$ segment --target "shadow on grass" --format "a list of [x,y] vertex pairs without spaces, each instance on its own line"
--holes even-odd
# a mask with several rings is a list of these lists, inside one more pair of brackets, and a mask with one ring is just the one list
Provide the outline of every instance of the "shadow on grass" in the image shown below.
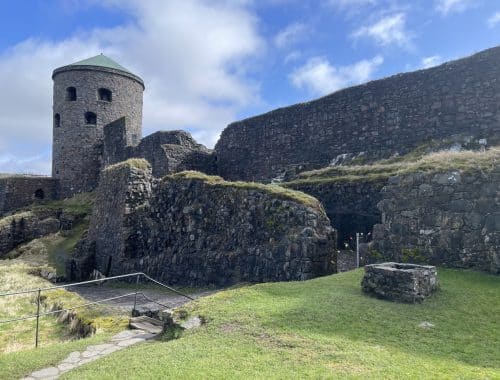
[[[317,279],[302,283],[256,286],[259,292],[269,298],[286,297],[293,297],[292,308],[273,310],[263,321],[263,326],[288,332],[293,325],[293,331],[302,335],[319,335],[328,339],[338,336],[375,345],[389,346],[414,355],[435,357],[462,362],[466,364],[488,368],[500,368],[500,277],[474,272],[444,269],[440,269],[438,273],[441,289],[421,304],[402,304],[368,297],[361,292],[360,282],[362,277],[362,270]],[[424,321],[434,324],[433,328],[425,329],[417,325]]]

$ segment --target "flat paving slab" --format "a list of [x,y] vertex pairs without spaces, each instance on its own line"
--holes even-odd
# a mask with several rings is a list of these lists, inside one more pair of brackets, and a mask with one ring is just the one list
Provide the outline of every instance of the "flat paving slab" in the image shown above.
[[49,380],[56,379],[62,374],[80,366],[108,355],[112,353],[156,337],[158,335],[142,330],[127,330],[117,334],[111,338],[109,343],[88,346],[83,352],[72,352],[60,363],[55,367],[49,367],[33,372],[22,380]]

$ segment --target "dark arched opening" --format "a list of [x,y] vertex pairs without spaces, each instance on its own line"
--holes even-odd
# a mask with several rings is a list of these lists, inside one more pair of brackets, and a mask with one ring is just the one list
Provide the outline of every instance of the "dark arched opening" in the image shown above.
[[61,119],[60,114],[56,113],[54,116],[54,126],[55,128],[59,128],[61,125]]
[[112,100],[112,94],[111,90],[104,88],[100,88],[98,91],[98,99],[101,101],[111,102]]
[[35,192],[34,197],[37,199],[42,200],[46,197],[45,196],[43,189],[37,189]]
[[66,100],[69,101],[75,101],[77,100],[77,96],[76,89],[75,87],[68,87],[66,90]]
[[97,119],[97,117],[95,113],[91,112],[86,112],[84,116],[85,118],[85,124],[96,125]]

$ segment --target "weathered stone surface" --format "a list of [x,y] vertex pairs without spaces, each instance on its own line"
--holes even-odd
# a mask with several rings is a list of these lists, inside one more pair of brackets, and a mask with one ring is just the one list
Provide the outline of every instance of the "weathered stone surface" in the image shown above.
[[[65,210],[61,207],[40,207],[31,209],[33,211],[25,211],[19,212],[0,218],[0,258],[7,253],[19,245],[49,234],[70,229],[77,223],[81,222],[86,215],[85,212],[78,210],[73,211]],[[56,281],[55,273],[43,273],[43,270],[39,273],[42,277]]]
[[365,265],[365,273],[361,284],[363,292],[377,297],[394,301],[413,303],[422,301],[437,289],[438,285],[436,268],[432,266],[386,262],[388,263]]
[[383,190],[383,199],[378,206],[382,212],[382,224],[375,226],[373,247],[378,259],[432,264],[475,269],[500,274],[500,167],[494,166],[488,171],[471,169],[466,172],[454,171],[435,173],[413,173],[393,178]]
[[269,181],[291,170],[306,170],[324,167],[333,162],[337,163],[342,155],[361,156],[368,160],[406,153],[432,139],[453,139],[457,137],[470,137],[478,143],[483,138],[488,145],[498,143],[500,132],[500,110],[498,106],[500,90],[499,72],[500,48],[496,47],[466,58],[446,63],[437,67],[399,75],[338,91],[320,99],[275,110],[265,114],[230,124],[223,132],[215,148],[218,174],[229,180],[244,180]]
[[59,220],[51,216],[42,215],[41,216],[31,212],[22,212],[0,219],[0,258],[20,244],[24,243],[36,238],[52,233],[56,232],[60,229],[60,224]]
[[143,271],[166,283],[199,285],[212,284],[225,285],[241,281],[268,281],[301,280],[335,272],[335,234],[319,203],[315,201],[315,208],[293,199],[274,194],[270,190],[209,179],[177,176],[166,177],[159,182],[152,177],[150,171],[122,163],[104,170],[98,190],[95,209],[87,239],[79,251],[78,258],[73,267],[73,276],[85,277],[94,267],[106,275],[113,275],[138,271]]
[[182,131],[159,131],[143,138],[137,146],[126,145],[127,125],[130,122],[128,118],[124,117],[104,127],[104,151],[103,156],[104,165],[107,166],[132,158],[144,158],[152,165],[152,174],[156,177],[162,177],[169,174],[185,170],[193,170],[202,171],[206,173],[212,173],[215,171],[214,164],[214,158],[211,150],[207,149],[204,145],[197,143],[188,132]]
[[[87,192],[92,190],[96,187],[102,167],[103,133],[104,126],[126,115],[129,121],[122,143],[126,146],[133,146],[138,144],[142,135],[142,112],[144,84],[141,79],[132,74],[119,70],[103,67],[70,65],[56,69],[53,74],[54,85],[53,94],[53,108],[54,116],[59,115],[60,119],[59,123],[54,122],[53,133],[53,160],[52,177],[59,180],[59,195],[63,198],[81,192]],[[112,98],[110,102],[101,100],[98,95],[98,91],[101,87],[112,91]],[[87,124],[84,116],[86,112],[92,112],[96,114],[96,122],[92,124]],[[76,91],[76,101],[67,100],[67,87],[74,87]]]
[[6,212],[15,210],[41,200],[50,200],[56,198],[56,189],[57,181],[49,177],[37,176],[30,176],[12,175],[10,176],[0,177],[0,216]]
[[381,190],[386,184],[386,179],[368,180],[347,181],[309,182],[285,183],[284,186],[312,195],[322,203],[332,224],[337,231],[338,237],[338,245],[339,249],[345,249],[346,245],[352,249],[354,248],[353,243],[357,232],[362,233],[371,240],[371,235],[373,226],[381,221],[381,211],[376,207],[382,198]]

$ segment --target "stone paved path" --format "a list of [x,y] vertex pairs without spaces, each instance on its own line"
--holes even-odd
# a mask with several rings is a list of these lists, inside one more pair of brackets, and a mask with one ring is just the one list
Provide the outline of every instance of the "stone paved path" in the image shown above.
[[[154,338],[158,334],[153,334],[140,330],[126,330],[111,338],[110,342],[98,345],[92,345],[87,347],[85,351],[81,352],[73,352],[55,367],[49,367],[34,372],[21,380],[49,380],[56,379],[62,374],[87,363],[101,358],[132,345]],[[80,287],[72,290],[90,301],[100,300],[130,293],[131,289],[127,289],[100,287]],[[147,296],[173,308],[185,304],[188,300],[187,298],[160,290],[141,289]],[[113,307],[125,311],[130,311],[133,306],[133,297],[126,297],[104,303],[109,307]],[[201,325],[201,320],[197,317],[192,317],[180,325],[186,329],[195,328]],[[214,290],[194,293],[190,293],[190,297],[197,298],[217,292]],[[138,306],[149,306],[157,309],[158,305],[151,303],[138,301]]]
[[22,380],[49,380],[56,379],[62,374],[75,368],[108,355],[114,352],[121,350],[125,348],[145,341],[154,338],[157,334],[151,334],[141,330],[126,330],[114,336],[108,343],[88,346],[85,351],[81,352],[76,351],[69,354],[69,356],[56,366],[46,368],[34,372],[29,375]]

